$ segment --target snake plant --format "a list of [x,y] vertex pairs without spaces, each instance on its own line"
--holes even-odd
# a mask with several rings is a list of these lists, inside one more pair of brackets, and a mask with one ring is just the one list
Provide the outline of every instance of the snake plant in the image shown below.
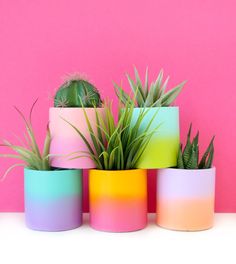
[[212,164],[214,156],[214,135],[212,138],[207,148],[200,161],[199,160],[199,147],[198,143],[199,139],[199,131],[194,138],[191,142],[191,135],[192,125],[191,123],[188,133],[187,137],[187,141],[185,147],[183,148],[181,143],[179,150],[177,164],[177,168],[184,169],[207,169],[212,167]]
[[[166,91],[167,85],[169,80],[168,76],[164,81],[164,73],[162,69],[159,73],[157,79],[149,84],[148,68],[146,68],[145,81],[143,85],[138,72],[136,68],[134,68],[135,75],[135,79],[132,79],[129,74],[126,74],[132,92],[132,96],[137,107],[166,107],[171,105],[181,91],[186,81],[179,84],[167,92]],[[122,87],[114,83],[115,91],[119,99],[123,104],[127,104],[129,101],[130,95],[124,91]]]
[[57,107],[82,107],[81,100],[82,102],[84,107],[101,107],[102,103],[102,101],[99,93],[95,86],[90,83],[86,80],[82,78],[77,74],[72,74],[74,75],[69,76],[65,83],[63,83],[56,93],[54,99],[54,106]]
[[6,147],[15,152],[15,154],[0,154],[0,157],[17,159],[22,161],[22,163],[17,163],[8,168],[4,175],[3,174],[2,179],[5,178],[8,173],[14,168],[18,166],[22,166],[34,170],[49,170],[51,169],[49,161],[50,136],[49,128],[47,128],[47,132],[45,138],[43,151],[41,153],[36,139],[32,125],[32,116],[33,110],[37,101],[37,99],[32,106],[30,112],[28,121],[22,112],[16,107],[15,108],[21,117],[25,125],[26,132],[22,138],[18,138],[19,144],[14,144],[4,138],[0,146]]
[[144,118],[148,111],[142,111],[137,119],[135,125],[131,125],[131,121],[135,105],[130,102],[123,108],[119,107],[118,111],[119,111],[118,121],[116,123],[112,108],[112,104],[108,102],[104,106],[105,114],[103,117],[95,108],[96,118],[96,127],[94,130],[90,121],[84,108],[84,113],[90,135],[90,142],[85,137],[78,128],[66,120],[64,120],[72,126],[87,146],[88,151],[84,152],[79,152],[72,153],[73,157],[69,159],[76,159],[82,157],[88,157],[92,159],[96,165],[97,169],[106,170],[124,170],[136,168],[138,162],[153,134],[157,131],[158,127],[151,130],[149,129],[155,117],[155,114],[149,122],[145,130],[140,129]]

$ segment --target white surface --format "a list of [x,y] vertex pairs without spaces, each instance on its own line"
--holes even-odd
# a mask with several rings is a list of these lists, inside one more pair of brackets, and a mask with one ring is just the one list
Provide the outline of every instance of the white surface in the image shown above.
[[163,264],[167,263],[196,264],[215,263],[236,264],[236,214],[216,214],[215,219],[215,228],[206,231],[196,232],[182,232],[166,230],[156,226],[154,214],[149,215],[149,224],[147,228],[138,232],[126,233],[108,233],[96,231],[90,228],[88,224],[88,214],[84,215],[84,225],[77,229],[69,231],[53,233],[34,231],[27,229],[24,224],[24,215],[21,213],[0,213],[0,263],[5,264],[11,263],[54,264],[60,263],[69,264],[101,263],[106,264],[145,263],[157,263]]

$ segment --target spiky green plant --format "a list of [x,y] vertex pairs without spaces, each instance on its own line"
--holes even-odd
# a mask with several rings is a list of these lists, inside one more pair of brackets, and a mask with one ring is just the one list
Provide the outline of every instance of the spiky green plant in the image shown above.
[[70,158],[73,159],[84,157],[89,157],[95,162],[97,169],[106,170],[124,170],[136,168],[138,162],[153,134],[157,131],[158,127],[150,131],[150,127],[155,117],[155,114],[149,122],[145,130],[140,130],[142,122],[148,111],[142,110],[135,124],[136,125],[131,125],[131,121],[133,114],[134,106],[131,102],[122,109],[119,105],[119,112],[118,121],[116,122],[112,111],[112,107],[111,103],[105,103],[105,116],[102,116],[95,108],[96,116],[96,129],[93,129],[90,121],[84,108],[84,113],[86,120],[92,143],[89,143],[88,139],[83,135],[79,129],[66,120],[64,120],[68,123],[76,130],[78,134],[83,140],[87,146],[88,151],[81,153],[77,152],[73,153],[74,157]]
[[[126,74],[132,92],[134,100],[137,107],[166,107],[171,105],[181,91],[186,81],[179,84],[167,92],[166,91],[167,86],[169,79],[169,75],[164,81],[163,76],[164,75],[163,70],[160,71],[156,80],[149,85],[148,68],[146,68],[145,81],[143,86],[138,71],[134,66],[135,77],[134,81],[129,74]],[[116,94],[123,104],[127,104],[129,101],[130,95],[124,91],[122,87],[114,83],[115,90]]]
[[82,78],[78,75],[74,74],[74,75],[69,76],[65,83],[59,88],[55,95],[54,100],[54,106],[57,107],[82,107],[81,100],[82,102],[84,107],[101,107],[102,103],[102,101],[99,92],[94,85],[93,85],[86,80]]
[[34,132],[32,125],[32,116],[33,110],[37,101],[36,99],[31,108],[30,111],[29,119],[27,120],[23,113],[16,107],[15,108],[23,120],[25,125],[26,131],[23,138],[19,138],[19,144],[14,144],[7,140],[3,139],[1,146],[6,147],[13,151],[17,154],[0,154],[0,157],[17,159],[22,161],[22,163],[17,163],[8,168],[4,175],[3,174],[2,179],[14,168],[18,166],[22,166],[34,170],[50,170],[49,156],[50,140],[51,142],[49,129],[47,126],[47,131],[44,143],[44,148],[41,154]]
[[178,156],[177,164],[177,168],[184,169],[207,169],[212,167],[212,164],[214,156],[214,135],[212,138],[209,145],[208,146],[199,163],[199,144],[198,146],[199,138],[199,131],[194,138],[191,142],[191,136],[192,124],[191,124],[188,132],[186,145],[185,146],[183,150],[182,145],[182,143],[180,146]]

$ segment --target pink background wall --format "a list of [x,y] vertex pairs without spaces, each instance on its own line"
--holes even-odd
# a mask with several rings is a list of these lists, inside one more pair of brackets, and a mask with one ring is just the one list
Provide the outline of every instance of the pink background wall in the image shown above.
[[[217,168],[216,203],[216,212],[236,212],[236,164],[234,155],[236,147],[235,135],[236,125],[235,111],[236,95],[235,65],[236,61],[236,18],[235,13],[236,5],[234,0],[168,0],[118,0],[83,1],[75,0],[20,0],[16,1],[0,0],[0,137],[14,138],[13,133],[17,134],[22,133],[23,126],[12,106],[17,104],[26,114],[35,98],[40,98],[34,117],[34,124],[40,140],[42,140],[48,118],[48,108],[52,103],[51,96],[62,81],[61,77],[67,73],[78,71],[85,73],[96,85],[104,96],[109,96],[117,102],[113,91],[112,80],[119,82],[122,78],[127,86],[124,76],[125,71],[132,72],[132,65],[136,65],[142,74],[148,64],[152,78],[163,67],[166,73],[171,76],[171,85],[187,79],[188,83],[176,102],[181,107],[181,135],[185,135],[189,124],[192,120],[195,128],[199,128],[203,148],[205,148],[212,135],[216,133],[216,151],[215,164]],[[23,169],[15,169],[0,186],[0,211],[23,211]],[[155,210],[155,175],[151,171],[149,181],[150,196],[149,209]],[[11,162],[0,159],[0,173],[3,173]],[[87,205],[85,193],[85,210]]]

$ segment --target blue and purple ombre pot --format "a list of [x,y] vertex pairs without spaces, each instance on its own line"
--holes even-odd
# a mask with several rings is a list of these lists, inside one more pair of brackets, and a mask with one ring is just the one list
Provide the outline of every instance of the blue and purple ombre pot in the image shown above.
[[45,231],[63,231],[78,228],[82,223],[82,170],[63,170],[41,171],[26,169],[24,171],[25,188],[24,186],[25,194],[25,213],[26,225],[31,229]]

